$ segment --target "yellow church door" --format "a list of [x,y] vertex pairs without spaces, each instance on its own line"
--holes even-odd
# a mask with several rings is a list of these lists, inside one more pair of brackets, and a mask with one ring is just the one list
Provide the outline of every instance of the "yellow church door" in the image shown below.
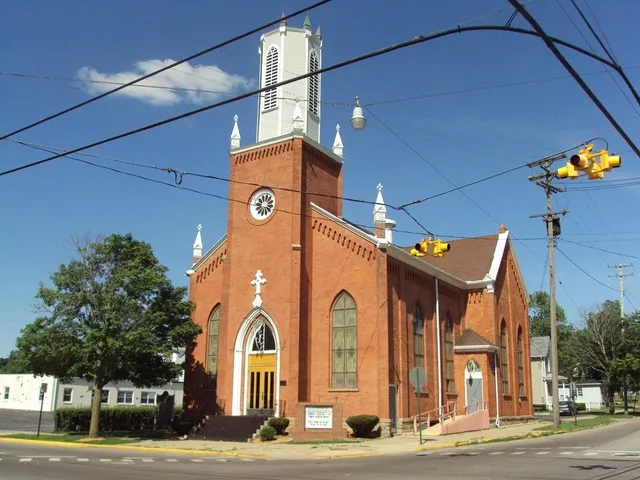
[[276,365],[276,353],[264,353],[262,354],[250,354],[248,358],[247,385],[247,395],[246,400],[247,410],[247,414],[253,414],[260,413],[273,416],[275,399]]

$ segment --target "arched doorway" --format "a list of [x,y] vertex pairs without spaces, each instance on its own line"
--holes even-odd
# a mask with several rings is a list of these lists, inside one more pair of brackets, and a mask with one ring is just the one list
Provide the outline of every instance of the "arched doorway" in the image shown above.
[[482,372],[478,363],[475,359],[471,359],[467,363],[465,370],[465,390],[467,413],[471,413],[479,409],[483,400],[483,381]]
[[247,344],[247,363],[245,382],[245,410],[248,415],[258,414],[269,416],[273,416],[275,412],[276,398],[276,389],[277,353],[274,333],[263,317],[259,317]]

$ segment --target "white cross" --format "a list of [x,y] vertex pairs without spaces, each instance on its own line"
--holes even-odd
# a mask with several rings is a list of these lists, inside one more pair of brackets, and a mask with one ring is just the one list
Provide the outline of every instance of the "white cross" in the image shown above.
[[263,274],[261,270],[257,270],[254,279],[250,282],[252,286],[255,286],[255,297],[252,303],[255,309],[262,305],[261,292],[261,286],[267,283],[267,279],[263,278]]

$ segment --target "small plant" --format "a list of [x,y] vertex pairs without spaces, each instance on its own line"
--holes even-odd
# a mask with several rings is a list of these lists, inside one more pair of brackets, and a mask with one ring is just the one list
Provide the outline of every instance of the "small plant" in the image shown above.
[[262,428],[259,433],[259,436],[262,441],[271,441],[275,439],[276,431],[273,427],[272,427],[268,425]]
[[584,403],[576,403],[576,407],[578,411],[585,411],[586,409],[586,404]]
[[379,423],[379,417],[372,415],[357,415],[346,418],[347,425],[352,429],[354,437],[363,438],[368,438],[371,434],[376,425]]
[[290,424],[290,420],[285,417],[276,417],[269,419],[268,424],[270,426],[275,430],[275,435],[282,435]]

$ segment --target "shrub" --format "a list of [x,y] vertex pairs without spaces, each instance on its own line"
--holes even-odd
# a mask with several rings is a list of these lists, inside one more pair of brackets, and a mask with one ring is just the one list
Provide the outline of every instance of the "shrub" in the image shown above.
[[[154,426],[154,420],[156,412],[154,407],[106,407],[101,409],[99,423],[101,431],[124,431],[151,430]],[[88,407],[84,408],[61,408],[55,411],[54,416],[56,431],[76,432],[88,431],[90,426],[91,412],[91,408]]]
[[578,411],[585,411],[586,409],[586,404],[584,403],[576,403],[576,407]]
[[357,415],[346,418],[347,425],[352,429],[354,437],[365,438],[370,436],[372,432],[375,427],[379,422],[379,417],[372,415]]
[[259,433],[259,436],[262,441],[271,441],[275,439],[276,431],[273,427],[272,427],[268,425],[262,428]]
[[268,420],[268,425],[272,427],[277,435],[282,435],[290,424],[290,420],[285,417],[275,417]]

